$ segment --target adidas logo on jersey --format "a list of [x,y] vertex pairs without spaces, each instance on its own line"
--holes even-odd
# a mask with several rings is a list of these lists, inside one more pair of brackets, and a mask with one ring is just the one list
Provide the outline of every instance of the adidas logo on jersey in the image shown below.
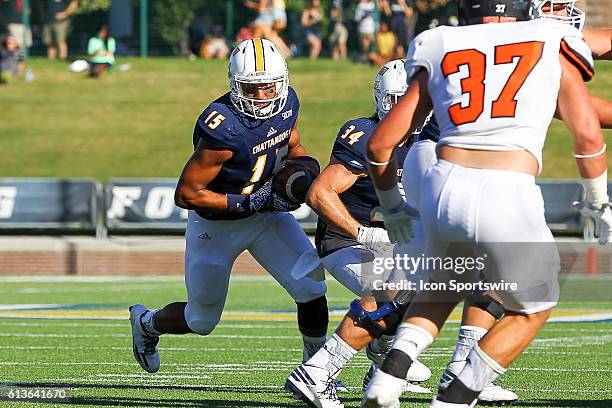
[[212,239],[210,235],[209,234],[205,232],[205,233],[198,235],[198,238],[205,240],[210,240]]
[[271,127],[268,132],[267,135],[267,137],[269,137],[277,133],[277,130],[275,128]]

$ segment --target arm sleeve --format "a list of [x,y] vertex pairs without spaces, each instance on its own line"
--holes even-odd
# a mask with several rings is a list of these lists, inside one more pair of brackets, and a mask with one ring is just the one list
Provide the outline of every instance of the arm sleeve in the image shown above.
[[592,53],[590,49],[584,40],[581,32],[574,27],[570,27],[569,31],[562,37],[560,47],[560,53],[579,70],[585,82],[590,81],[594,75],[594,63]]

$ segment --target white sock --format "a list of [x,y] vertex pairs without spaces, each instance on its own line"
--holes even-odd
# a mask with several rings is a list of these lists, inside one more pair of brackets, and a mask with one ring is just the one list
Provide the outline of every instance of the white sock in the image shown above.
[[484,387],[506,372],[506,369],[501,366],[483,351],[482,351],[477,343],[476,343],[470,352],[467,358],[466,365],[457,377],[465,386],[474,391],[482,391]]
[[413,324],[406,323],[402,323],[398,328],[392,348],[400,350],[410,357],[412,361],[416,360],[423,350],[427,348],[434,340],[432,335],[425,329]]
[[154,315],[160,310],[158,309],[152,311],[148,311],[141,316],[140,320],[144,328],[146,333],[153,336],[158,336],[163,334],[157,330],[154,325]]
[[318,337],[311,337],[302,335],[304,348],[303,349],[303,362],[308,361],[318,350],[322,348],[326,341],[326,336]]
[[330,339],[307,361],[308,365],[312,365],[325,370],[334,378],[338,376],[341,370],[344,366],[357,352],[335,333],[334,333]]
[[456,347],[451,360],[451,364],[447,366],[443,375],[445,379],[446,374],[450,374],[450,378],[455,377],[459,374],[465,365],[468,356],[471,350],[488,331],[489,330],[476,326],[470,326],[466,325],[460,327]]

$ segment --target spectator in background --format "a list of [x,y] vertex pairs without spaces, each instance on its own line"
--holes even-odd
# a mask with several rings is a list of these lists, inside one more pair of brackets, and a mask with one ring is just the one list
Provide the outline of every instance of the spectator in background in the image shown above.
[[286,4],[284,0],[273,0],[272,5],[273,3],[273,24],[272,29],[279,33],[285,29],[287,24]]
[[96,36],[89,39],[88,46],[88,51],[91,77],[98,77],[104,74],[114,66],[115,62],[114,54],[116,50],[116,44],[115,39],[109,36],[108,27],[105,23],[98,28]]
[[407,0],[382,0],[380,2],[382,13],[386,18],[390,19],[390,31],[394,33],[397,38],[397,44],[395,52],[396,56],[404,56],[408,47],[409,39],[407,21],[413,14],[413,9],[408,5]]
[[317,59],[321,50],[321,36],[323,15],[320,6],[320,0],[310,0],[310,5],[302,11],[301,24],[304,30],[305,36],[310,48],[309,58],[313,60]]
[[367,62],[370,56],[372,41],[373,43],[376,31],[376,23],[375,19],[376,13],[376,6],[373,0],[360,0],[355,12],[355,20],[358,25],[357,29],[362,50],[362,58],[363,62]]
[[[4,18],[7,24],[7,27],[9,34],[17,43],[22,52],[24,52],[26,48],[30,48],[32,45],[32,35],[29,27],[26,28],[23,22],[23,0],[0,0],[3,5],[4,3]],[[28,15],[32,14],[30,9],[27,10]]]
[[330,17],[329,40],[330,46],[332,53],[332,58],[335,60],[344,60],[347,56],[348,29],[344,24],[345,18],[343,4],[343,0],[331,0],[329,5],[330,7],[329,19]]
[[418,12],[418,16],[415,28],[415,34],[417,35],[421,32],[442,25],[458,25],[457,9],[457,2],[454,0],[435,0],[431,1],[423,0],[414,0],[415,7]]
[[379,65],[383,65],[392,60],[401,57],[396,53],[398,41],[397,37],[390,29],[390,22],[386,19],[381,19],[379,30],[375,35],[375,39],[377,51],[370,53],[370,62]]
[[200,49],[200,56],[205,59],[210,59],[215,58],[224,59],[228,57],[230,50],[225,39],[222,26],[217,25],[213,29],[212,33],[204,40]]
[[43,42],[47,47],[47,52],[49,60],[56,60],[58,48],[59,50],[59,58],[64,61],[68,58],[68,46],[66,41],[69,28],[69,17],[78,9],[78,2],[75,0],[47,0],[47,6],[45,22],[42,35]]
[[25,70],[25,64],[22,51],[17,42],[12,36],[9,35],[2,39],[0,46],[0,83],[7,83],[17,77],[22,77]]
[[285,42],[273,28],[274,22],[274,17],[273,0],[245,0],[244,2],[245,6],[258,12],[258,17],[252,22],[253,32],[253,37],[258,38],[264,38],[273,42],[285,59],[291,57],[291,51]]

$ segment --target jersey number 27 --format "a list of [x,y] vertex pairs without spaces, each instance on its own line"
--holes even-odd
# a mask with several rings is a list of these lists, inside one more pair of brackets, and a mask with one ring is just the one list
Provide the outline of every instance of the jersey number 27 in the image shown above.
[[[449,107],[449,116],[455,126],[472,123],[478,120],[484,111],[486,63],[486,55],[475,49],[467,49],[447,53],[442,60],[442,70],[445,77],[460,72],[460,66],[468,66],[469,76],[460,80],[463,94],[469,94],[469,105],[463,107],[461,103],[457,103]],[[514,58],[518,58],[518,62],[497,99],[492,103],[491,112],[491,118],[506,118],[515,116],[517,104],[516,96],[529,75],[540,60],[543,53],[544,43],[536,41],[500,45],[495,46],[494,65],[514,63]]]

